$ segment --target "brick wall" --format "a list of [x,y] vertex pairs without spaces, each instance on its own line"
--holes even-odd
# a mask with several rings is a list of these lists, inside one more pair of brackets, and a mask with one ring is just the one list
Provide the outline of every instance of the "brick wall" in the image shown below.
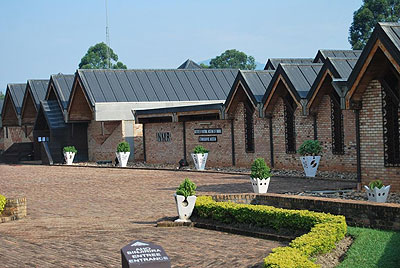
[[364,201],[323,198],[317,197],[295,196],[268,193],[260,195],[254,194],[224,194],[212,196],[214,200],[220,202],[229,202],[249,204],[267,205],[287,209],[292,209],[309,210],[318,212],[322,212],[345,216],[347,224],[353,226],[360,226],[384,229],[400,230],[400,204],[396,204],[376,203]]
[[355,120],[355,116],[354,111],[348,110],[343,110],[344,144],[344,155],[333,154],[332,149],[332,138],[331,115],[331,101],[329,95],[324,95],[317,109],[317,137],[323,147],[323,151],[319,169],[328,171],[333,170],[343,172],[356,172],[357,167],[356,150]]
[[115,154],[118,144],[124,140],[122,132],[122,121],[108,121],[104,122],[104,132],[102,132],[102,122],[92,120],[89,124],[87,132],[88,138],[88,149],[89,161],[110,160],[114,161],[115,157]]
[[362,97],[362,108],[360,112],[360,123],[361,157],[362,179],[363,184],[368,184],[371,180],[380,179],[386,184],[390,184],[393,191],[400,191],[400,167],[384,167],[384,154],[383,131],[382,100],[382,92],[380,83],[376,80],[371,80]]
[[144,156],[143,137],[143,125],[141,124],[134,124],[133,128],[134,140],[134,155],[135,153],[134,160],[137,161],[142,161],[144,160]]
[[243,102],[239,102],[233,115],[234,119],[234,131],[235,153],[236,165],[240,167],[250,167],[252,163],[255,159],[260,157],[265,159],[266,163],[269,165],[270,161],[269,130],[269,122],[267,118],[260,118],[258,115],[258,110],[256,109],[253,114],[254,132],[254,138],[255,148],[254,152],[246,152],[245,137],[245,125],[244,118],[245,108]]
[[[273,110],[273,133],[274,155],[275,168],[280,169],[286,169],[301,170],[303,169],[298,154],[287,154],[286,151],[285,128],[284,105],[282,98],[278,98]],[[313,128],[313,120],[311,116],[303,116],[301,107],[297,107],[295,114],[295,122],[296,144],[297,149],[305,140],[314,139]]]
[[5,222],[13,220],[16,220],[27,216],[27,205],[26,198],[7,198],[6,204],[3,211],[0,216],[0,222]]
[[[199,145],[203,146],[210,151],[208,157],[207,166],[232,166],[232,151],[231,128],[231,120],[211,120],[209,121],[186,122],[186,141],[187,161],[193,165],[193,161],[191,155],[195,146]],[[208,129],[210,128],[222,128],[222,134],[194,135],[194,129]],[[217,136],[217,142],[199,142],[199,136]]]
[[[25,127],[21,127],[17,126],[16,127],[3,127],[3,132],[4,142],[3,140],[4,146],[4,150],[6,150],[14,143],[28,142],[32,142],[33,140],[33,129],[32,125],[27,127],[27,132],[28,134],[26,138]],[[8,129],[8,139],[6,136],[6,128]]]
[[[174,164],[178,165],[179,160],[183,158],[183,123],[146,123],[144,129],[144,133],[146,149],[146,162],[150,163],[163,164]],[[157,132],[168,132],[171,134],[169,142],[157,142]]]

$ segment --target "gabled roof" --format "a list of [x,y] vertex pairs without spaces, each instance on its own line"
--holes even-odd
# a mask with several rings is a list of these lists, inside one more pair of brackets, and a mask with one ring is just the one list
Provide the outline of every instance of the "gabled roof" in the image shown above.
[[279,79],[283,79],[288,88],[291,94],[295,98],[298,103],[301,99],[305,99],[310,89],[322,67],[323,63],[311,63],[309,64],[279,64],[279,65],[274,75],[262,100],[262,104],[266,105],[271,93],[273,94],[275,92],[275,88]]
[[270,60],[269,58],[264,68],[264,70],[276,70],[279,64],[282,63],[294,63],[299,64],[304,63],[308,64],[313,62],[313,58],[271,58]]
[[[33,79],[27,81],[27,89],[30,93],[36,106],[37,111],[38,110],[40,105],[40,101],[45,99],[46,94],[49,81],[48,79],[34,80]],[[27,91],[24,93],[27,94]]]
[[325,61],[328,57],[333,58],[358,58],[361,54],[362,50],[342,50],[324,49],[320,49],[322,50],[318,50],[317,54],[312,62],[317,63],[324,63]]
[[[74,79],[74,75],[68,75],[60,73],[59,74],[51,75],[50,79],[50,83],[54,85],[55,91],[57,97],[60,102],[60,104],[64,110],[67,110],[68,105],[68,101],[71,93]],[[47,92],[46,100],[48,97],[49,92]]]
[[361,80],[362,77],[366,72],[371,61],[373,56],[378,48],[388,51],[385,53],[386,57],[391,57],[390,61],[400,73],[400,23],[385,23],[379,22],[376,26],[360,56],[348,80],[348,92],[346,98],[346,105],[348,109],[350,104],[349,102]]
[[51,129],[65,128],[66,126],[65,122],[64,121],[64,117],[60,107],[59,106],[57,101],[55,100],[42,100],[40,103],[40,109],[38,113],[38,117],[35,119],[38,120],[38,118],[42,113],[46,120],[48,127]]
[[[82,85],[90,104],[94,107],[95,103],[126,102],[136,103],[139,102],[159,102],[182,101],[196,101],[225,100],[231,88],[237,74],[237,70],[231,69],[197,69],[193,70],[185,69],[167,69],[165,70],[78,70],[75,77],[75,82],[78,78]],[[73,94],[70,97],[71,100]]]
[[234,83],[230,92],[224,104],[227,110],[228,110],[232,102],[233,98],[235,98],[239,83],[242,85],[243,89],[248,97],[255,107],[256,107],[258,103],[261,103],[263,97],[272,79],[273,75],[275,71],[271,70],[240,70]]
[[19,83],[17,84],[9,84],[7,85],[6,96],[8,93],[11,97],[11,100],[14,106],[17,115],[20,115],[24,96],[27,84],[25,83]]
[[180,65],[177,69],[201,69],[202,67],[200,65],[193,61],[189,59],[188,58],[185,62]]
[[[345,83],[350,75],[358,59],[359,58],[334,58],[328,57],[325,61],[322,68],[318,74],[309,92],[308,93],[307,98],[309,101],[307,105],[310,109],[314,101],[325,80],[327,75],[330,75],[332,80],[332,86],[336,89],[333,83],[339,82],[340,83]],[[340,90],[340,92],[337,91],[338,95],[341,96],[345,93]]]

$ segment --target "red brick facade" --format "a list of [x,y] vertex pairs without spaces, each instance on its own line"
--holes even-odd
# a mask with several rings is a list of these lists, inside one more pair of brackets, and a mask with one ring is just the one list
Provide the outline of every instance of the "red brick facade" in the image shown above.
[[11,145],[15,143],[28,142],[32,142],[33,140],[33,127],[31,126],[27,126],[25,131],[25,127],[14,126],[11,126],[7,127],[3,127],[3,131],[4,143],[3,141],[4,150],[7,150]]
[[360,111],[360,123],[361,157],[362,181],[363,184],[368,184],[371,180],[380,179],[386,184],[390,184],[393,191],[400,191],[400,167],[385,167],[384,160],[383,118],[382,109],[382,91],[380,83],[376,80],[371,80],[368,86],[362,97],[362,108]]

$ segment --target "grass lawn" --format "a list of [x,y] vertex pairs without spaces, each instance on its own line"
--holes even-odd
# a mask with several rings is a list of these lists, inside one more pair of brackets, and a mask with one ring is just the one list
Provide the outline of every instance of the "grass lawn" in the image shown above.
[[396,267],[400,267],[400,232],[378,230],[374,229],[353,227],[348,227],[348,233],[355,238],[354,242],[348,251],[345,259],[338,267],[344,268],[353,267],[367,268],[370,267],[383,267],[387,268]]

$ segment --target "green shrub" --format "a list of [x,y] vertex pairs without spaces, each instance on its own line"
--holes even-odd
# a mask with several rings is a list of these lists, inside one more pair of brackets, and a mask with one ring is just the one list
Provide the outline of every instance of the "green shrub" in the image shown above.
[[195,147],[193,153],[196,154],[204,154],[209,152],[209,150],[205,149],[203,146],[199,145]]
[[127,153],[125,152],[130,152],[130,148],[129,143],[125,142],[120,142],[117,147],[117,151],[118,153],[120,152]]
[[298,153],[303,156],[313,156],[320,155],[320,154],[322,151],[322,147],[319,141],[317,140],[305,140],[298,150]]
[[197,187],[189,178],[185,178],[185,180],[181,183],[177,189],[176,194],[178,195],[182,195],[186,197],[195,195],[195,191]]
[[254,178],[265,179],[271,176],[270,169],[265,162],[266,161],[262,158],[256,158],[251,167],[251,177]]
[[314,263],[301,253],[301,251],[295,248],[287,247],[280,247],[273,249],[271,253],[264,259],[264,267],[269,268],[294,268],[298,267],[305,268],[316,268],[321,266]]
[[[298,237],[291,242],[289,249],[278,249],[264,260],[265,267],[318,267],[307,259],[321,253],[325,253],[336,247],[335,243],[343,239],[347,231],[347,227],[344,216],[340,216],[304,210],[292,210],[277,208],[271,206],[239,204],[228,202],[216,202],[209,196],[199,196],[196,202],[195,213],[200,217],[207,218],[226,223],[230,223],[234,222],[250,224],[255,226],[273,228],[278,230],[282,228],[297,230],[305,230],[310,231],[306,234]],[[299,262],[300,266],[290,266],[291,264]]]
[[381,189],[383,186],[384,188],[384,186],[381,180],[373,180],[375,181],[371,181],[369,184],[369,187],[372,191],[376,186],[376,188]]
[[63,153],[69,152],[76,153],[77,153],[77,149],[73,146],[67,146],[63,148]]
[[0,194],[0,215],[4,209],[5,206],[7,201],[6,202],[6,197]]

